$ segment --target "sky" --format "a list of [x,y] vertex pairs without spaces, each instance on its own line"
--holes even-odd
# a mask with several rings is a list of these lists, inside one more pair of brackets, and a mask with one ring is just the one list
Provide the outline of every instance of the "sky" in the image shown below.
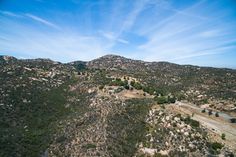
[[68,62],[78,60],[88,61],[102,56],[108,54],[115,54],[134,59],[149,61],[166,61],[181,64],[188,64],[219,67],[236,68],[236,0],[0,0],[0,55],[7,55],[14,56],[18,58],[48,58],[62,62]]

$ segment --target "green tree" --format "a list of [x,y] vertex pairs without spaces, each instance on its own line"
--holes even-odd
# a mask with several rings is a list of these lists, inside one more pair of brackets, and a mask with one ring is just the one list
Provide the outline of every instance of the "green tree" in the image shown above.
[[100,85],[99,88],[101,91],[104,87],[104,85]]
[[209,116],[213,114],[211,109],[210,111],[209,109],[208,114]]
[[161,97],[156,96],[155,99],[158,104],[161,104],[168,103],[168,99],[164,96],[159,96]]
[[226,136],[225,133],[222,133],[221,138],[224,140],[226,140]]
[[176,102],[176,98],[174,97],[168,97],[168,102],[171,103],[175,103]]

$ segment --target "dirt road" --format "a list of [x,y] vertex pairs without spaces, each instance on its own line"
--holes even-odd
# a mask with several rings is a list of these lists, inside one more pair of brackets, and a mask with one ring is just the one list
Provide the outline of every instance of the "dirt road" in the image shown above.
[[[176,104],[172,104],[167,106],[168,109],[173,110],[182,114],[184,113],[186,114],[193,115],[191,118],[198,121],[209,130],[210,134],[211,132],[215,139],[218,140],[219,140],[224,143],[230,147],[234,149],[236,148],[236,124],[230,123],[226,117],[229,117],[227,116],[223,116],[217,117],[216,118],[214,114],[210,116],[209,117],[208,113],[202,113],[201,111],[202,109],[192,104],[187,103],[177,102]],[[222,133],[225,133],[226,135],[226,140],[224,140],[224,141],[220,138]],[[226,114],[224,113],[223,113],[224,115]]]

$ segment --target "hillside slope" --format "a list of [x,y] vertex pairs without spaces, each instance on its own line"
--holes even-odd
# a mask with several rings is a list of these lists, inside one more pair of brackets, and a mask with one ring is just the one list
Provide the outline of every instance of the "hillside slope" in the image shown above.
[[[169,110],[164,106],[179,100],[189,101],[201,105],[211,104],[210,109],[221,111],[234,115],[235,111],[236,71],[231,69],[208,68],[202,67],[179,65],[166,62],[146,62],[128,59],[120,56],[108,55],[89,62],[78,61],[64,64],[46,59],[21,60],[7,56],[0,56],[0,150],[0,156],[6,157],[13,156],[21,157],[28,156],[132,156],[165,156],[205,156],[212,154],[232,155],[235,150],[228,145],[220,145],[225,141],[215,141],[209,137],[207,129],[188,115]],[[164,99],[164,104],[159,103]]]
[[124,75],[136,78],[141,82],[156,89],[161,93],[165,94],[172,93],[183,98],[200,104],[206,102],[206,100],[231,100],[232,102],[236,100],[236,70],[231,69],[227,69],[207,67],[202,67],[187,65],[181,65],[165,62],[146,62],[137,60],[133,60],[129,59],[119,56],[111,55],[107,55],[89,62],[87,63],[87,67],[93,69],[93,68],[104,69],[113,75],[118,75],[120,76]]

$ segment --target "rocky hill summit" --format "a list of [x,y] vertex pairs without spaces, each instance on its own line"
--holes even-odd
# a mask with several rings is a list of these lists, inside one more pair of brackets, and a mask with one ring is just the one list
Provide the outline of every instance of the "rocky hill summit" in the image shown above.
[[153,69],[160,67],[165,68],[171,66],[177,66],[179,65],[167,62],[145,62],[141,60],[134,60],[126,58],[121,56],[115,55],[106,55],[91,61],[87,63],[87,66],[93,68],[117,68],[125,70],[125,69],[132,70],[136,70],[136,68],[140,68],[139,70],[143,70],[140,67],[142,67],[144,71],[150,68]]
[[[236,70],[193,66],[189,65],[181,65],[165,62],[147,62],[129,59],[121,56],[107,55],[88,62],[78,61],[64,64],[47,59],[19,59],[9,56],[0,56],[0,156],[5,157],[13,156],[20,157],[30,156],[35,157],[40,156],[45,157],[54,156],[155,156],[233,156],[236,152],[236,127],[233,122],[236,115]],[[213,124],[221,124],[225,127],[216,126]]]

